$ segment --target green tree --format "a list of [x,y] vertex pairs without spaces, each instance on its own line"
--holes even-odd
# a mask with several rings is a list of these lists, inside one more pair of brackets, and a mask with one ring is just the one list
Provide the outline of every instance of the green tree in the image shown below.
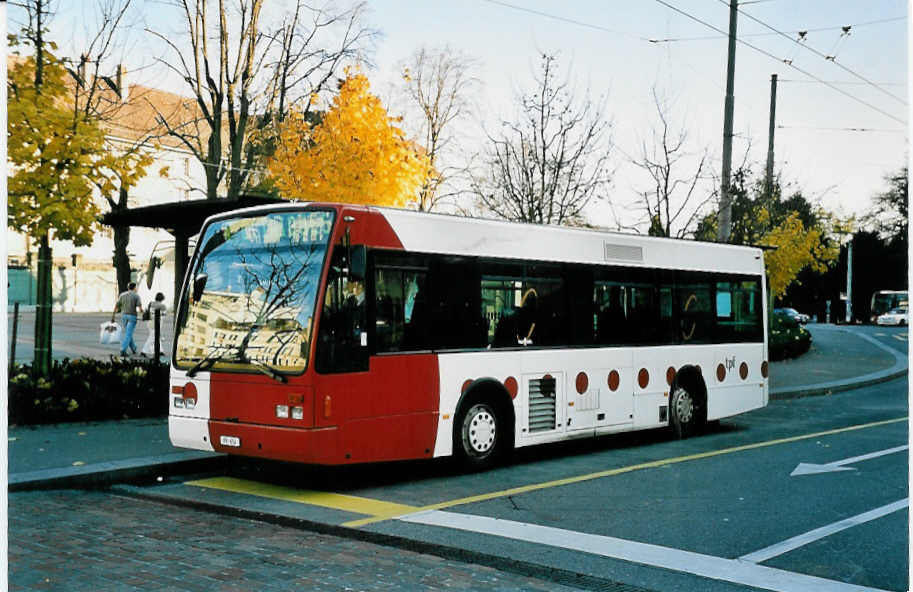
[[[768,246],[773,249],[765,254],[765,262],[770,284],[771,295],[775,298],[782,298],[790,286],[797,283],[803,271],[808,271],[820,276],[835,262],[840,252],[839,237],[848,233],[853,221],[842,219],[808,201],[799,189],[783,198],[783,187],[779,179],[775,179],[770,190],[766,190],[763,178],[753,178],[749,168],[743,167],[733,173],[731,185],[732,197],[732,223],[730,241],[735,244]],[[710,214],[702,220],[696,233],[698,240],[714,241],[716,236],[716,214]]]
[[39,244],[34,370],[45,376],[49,370],[51,357],[51,238],[72,241],[76,246],[88,245],[93,237],[98,209],[93,199],[93,185],[112,190],[111,177],[103,172],[112,166],[111,158],[106,149],[103,132],[96,119],[82,114],[69,103],[64,79],[67,74],[63,64],[53,55],[56,45],[45,38],[48,9],[44,0],[34,0],[26,4],[30,21],[19,36],[9,38],[16,53],[22,46],[32,47],[32,55],[18,60],[8,74],[8,158],[10,169],[8,181],[8,226],[37,240]]
[[896,173],[885,177],[888,184],[888,189],[874,197],[874,209],[863,219],[863,223],[889,242],[906,241],[908,232],[908,187],[907,168],[905,167]]

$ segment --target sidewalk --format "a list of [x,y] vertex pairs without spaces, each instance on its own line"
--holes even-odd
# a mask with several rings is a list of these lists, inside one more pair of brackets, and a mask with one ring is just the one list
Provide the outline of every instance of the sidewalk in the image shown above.
[[[120,481],[157,478],[182,471],[214,469],[226,459],[222,455],[174,448],[168,439],[167,418],[18,427],[10,427],[8,447],[10,491],[72,487],[98,487]],[[771,400],[776,400],[838,392],[881,382],[905,375],[907,371],[907,355],[886,345],[857,328],[813,324],[808,327],[814,337],[811,350],[799,358],[770,364]]]
[[822,324],[810,324],[806,327],[813,335],[811,350],[798,358],[770,363],[770,399],[775,400],[817,395],[848,390],[881,382],[902,376],[907,372],[907,354],[886,345],[863,332],[862,328]]
[[222,455],[197,451],[184,450],[173,447],[168,438],[167,418],[10,427],[8,437],[9,491],[73,487],[99,487],[121,481],[162,477],[180,471],[211,468],[224,459]]

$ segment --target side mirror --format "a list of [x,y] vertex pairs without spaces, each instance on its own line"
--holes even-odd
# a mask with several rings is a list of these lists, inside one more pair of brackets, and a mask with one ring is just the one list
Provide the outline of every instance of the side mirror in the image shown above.
[[153,255],[151,256],[147,266],[146,273],[146,284],[148,289],[152,289],[153,281],[154,274],[156,269],[161,266],[161,262],[158,257]]
[[208,274],[202,273],[196,276],[193,281],[192,294],[192,302],[198,302],[200,299],[205,288],[208,278]]
[[350,247],[350,257],[349,274],[350,278],[358,280],[364,280],[366,273],[366,266],[367,262],[366,249],[365,245],[358,245]]

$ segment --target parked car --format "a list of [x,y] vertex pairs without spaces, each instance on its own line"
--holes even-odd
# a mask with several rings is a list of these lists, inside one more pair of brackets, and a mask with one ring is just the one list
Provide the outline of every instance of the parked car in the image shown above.
[[806,324],[810,319],[809,315],[804,314],[799,312],[793,308],[775,308],[773,313],[781,314],[785,315],[795,320],[801,324]]
[[908,309],[904,307],[899,307],[889,310],[888,312],[878,316],[876,321],[877,325],[886,325],[903,326],[907,325],[907,321]]

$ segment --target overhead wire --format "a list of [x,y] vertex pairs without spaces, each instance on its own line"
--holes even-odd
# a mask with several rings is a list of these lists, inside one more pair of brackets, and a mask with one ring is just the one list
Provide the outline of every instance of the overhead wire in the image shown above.
[[[850,25],[842,27],[843,32],[840,36],[837,43],[829,55],[820,52],[806,43],[803,35],[803,40],[798,40],[792,37],[750,14],[745,12],[740,9],[737,9],[740,14],[798,45],[834,64],[853,76],[894,99],[906,106],[906,101],[894,94],[880,87],[876,84],[851,69],[836,61],[836,55],[833,50],[848,36],[852,26]],[[718,0],[724,5],[729,6],[728,0]]]
[[631,37],[645,41],[649,41],[648,39],[638,35],[624,31],[616,30],[586,22],[568,18],[509,3],[502,0],[483,0],[486,2],[497,5],[559,21],[605,32]]
[[[780,83],[805,83],[809,84],[816,83],[820,81],[812,80],[785,79],[781,78],[777,80]],[[847,81],[833,80],[828,82],[832,84],[853,85],[863,85],[868,83],[857,81]],[[882,86],[906,86],[906,83],[892,82],[879,82],[875,84]]]
[[[501,0],[482,0],[488,3],[528,13],[558,21],[576,25],[604,32],[622,35],[654,44],[661,40],[646,37],[625,31],[621,31],[586,22],[573,19],[517,5]],[[704,75],[689,63],[684,62],[686,66],[690,67],[693,71],[699,75]],[[719,88],[723,88],[716,82],[711,82]],[[758,2],[771,1],[773,0],[756,0]],[[755,106],[751,105],[753,111]]]
[[906,130],[900,129],[867,128],[863,127],[834,127],[812,126],[790,125],[776,125],[777,129],[797,129],[804,130],[827,131],[865,132],[882,133],[906,133]]
[[[653,43],[668,42],[704,41],[705,40],[717,40],[729,36],[725,33],[722,35],[713,35],[671,38],[655,39],[655,37],[647,40]],[[907,16],[899,16],[851,24],[852,29],[871,25],[907,20]],[[829,26],[823,27],[785,31],[785,33],[798,35],[802,33],[842,30],[845,26]],[[744,38],[751,37],[760,37],[777,35],[779,33],[771,32],[765,33],[745,33],[740,36]],[[742,5],[747,4],[745,1],[739,4]]]
[[[748,42],[741,38],[736,37],[736,41],[774,60],[785,64],[789,67],[794,69],[802,74],[819,82],[841,94],[880,113],[885,116],[899,123],[906,125],[905,121],[882,109],[864,100],[859,98],[832,84],[819,78],[813,74],[793,64],[787,63],[771,53]],[[656,0],[657,2],[678,13],[713,30],[728,36],[728,33],[705,21],[696,17],[677,7],[668,3],[664,0]]]

